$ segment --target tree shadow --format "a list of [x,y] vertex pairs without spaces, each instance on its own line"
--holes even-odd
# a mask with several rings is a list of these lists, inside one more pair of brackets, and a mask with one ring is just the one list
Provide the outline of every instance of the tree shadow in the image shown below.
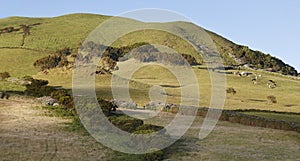
[[300,105],[294,104],[288,104],[283,106],[288,107],[298,106]]

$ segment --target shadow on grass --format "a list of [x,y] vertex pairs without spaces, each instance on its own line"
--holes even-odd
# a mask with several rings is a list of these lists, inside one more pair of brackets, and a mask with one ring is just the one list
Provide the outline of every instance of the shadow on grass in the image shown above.
[[263,100],[255,99],[247,99],[247,101],[258,102],[267,102],[267,100]]
[[287,107],[291,107],[298,106],[300,105],[294,104],[288,104],[283,106]]
[[160,85],[161,87],[172,88],[180,88],[182,86],[170,85]]

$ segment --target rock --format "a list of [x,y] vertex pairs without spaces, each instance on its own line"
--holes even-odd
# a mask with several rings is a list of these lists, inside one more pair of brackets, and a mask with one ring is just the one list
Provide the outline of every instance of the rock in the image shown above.
[[45,97],[41,97],[37,99],[38,101],[39,102],[45,106],[53,106],[55,102],[56,104],[58,101],[48,96],[43,96]]
[[57,107],[58,105],[59,107],[59,103],[54,103],[53,106]]

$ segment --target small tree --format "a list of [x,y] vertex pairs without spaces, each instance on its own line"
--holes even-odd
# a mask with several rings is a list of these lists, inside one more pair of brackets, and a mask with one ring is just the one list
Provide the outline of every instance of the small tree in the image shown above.
[[268,101],[268,104],[272,104],[277,103],[277,100],[275,96],[271,95],[267,97]]
[[1,80],[4,80],[10,77],[11,77],[9,73],[7,72],[2,72],[4,73],[0,73]]

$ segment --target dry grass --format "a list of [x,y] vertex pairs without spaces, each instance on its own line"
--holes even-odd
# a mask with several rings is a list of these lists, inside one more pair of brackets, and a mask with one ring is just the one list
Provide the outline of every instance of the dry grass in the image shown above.
[[[241,77],[233,75],[227,75],[227,87],[232,87],[238,92],[234,95],[227,95],[224,109],[255,109],[276,111],[295,112],[300,112],[300,100],[297,98],[300,94],[300,81],[290,79],[265,73],[263,73],[263,78],[259,80],[255,86],[251,81],[251,77]],[[141,106],[149,102],[149,87],[144,84],[153,85],[160,85],[165,89],[167,96],[167,102],[172,103],[180,103],[181,93],[180,85],[175,77],[171,72],[160,66],[156,65],[148,65],[136,71],[131,78],[134,81],[130,83],[130,93],[132,98]],[[208,71],[203,69],[193,68],[193,70],[196,74],[199,83],[200,99],[200,107],[210,107],[211,88],[210,77]],[[50,85],[61,85],[66,88],[71,89],[72,85],[72,76],[71,71],[61,71],[60,69],[50,70],[48,75],[39,72],[35,77],[41,79],[46,79],[50,81]],[[96,76],[96,91],[98,96],[109,99],[112,98],[111,89],[111,77],[108,75],[102,75],[100,76]],[[266,85],[269,79],[275,80],[279,86],[274,89],[269,89]],[[274,95],[277,99],[277,104],[268,104],[267,96]]]
[[[166,160],[182,160],[186,161],[203,160],[297,160],[300,156],[298,152],[300,147],[298,143],[300,140],[299,133],[294,132],[277,130],[255,127],[244,126],[242,125],[225,122],[219,122],[215,128],[209,136],[201,141],[199,138],[199,133],[203,118],[197,117],[193,125],[180,140],[167,149],[168,153]],[[166,125],[172,118],[172,116],[168,115],[164,117],[154,120],[148,120],[149,123],[160,125]]]

